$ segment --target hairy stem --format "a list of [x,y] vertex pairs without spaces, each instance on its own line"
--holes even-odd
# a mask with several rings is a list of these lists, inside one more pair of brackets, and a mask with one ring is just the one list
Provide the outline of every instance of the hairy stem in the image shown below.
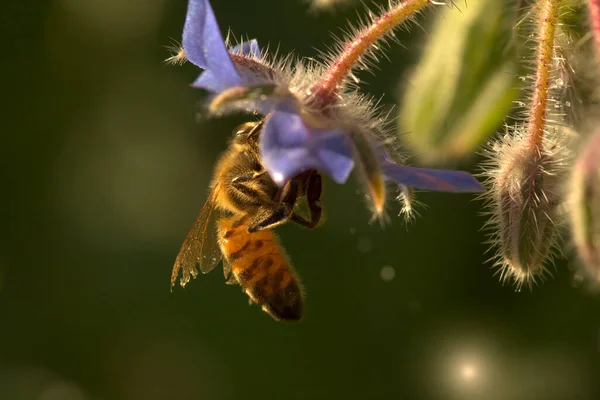
[[535,78],[535,84],[529,116],[527,136],[532,147],[539,149],[542,143],[546,123],[549,83],[551,76],[551,69],[553,58],[553,51],[557,18],[559,8],[558,6],[559,0],[542,0],[538,3],[541,7],[541,11],[539,16],[538,31],[537,68]]
[[393,6],[381,15],[375,18],[371,24],[357,33],[353,40],[349,41],[334,60],[329,66],[325,75],[315,89],[318,97],[328,98],[335,94],[338,88],[349,74],[359,60],[371,47],[374,43],[392,30],[405,20],[432,3],[431,0],[406,0]]
[[596,44],[597,52],[597,56],[600,57],[600,0],[588,0],[588,8],[590,16],[592,29],[594,36]]

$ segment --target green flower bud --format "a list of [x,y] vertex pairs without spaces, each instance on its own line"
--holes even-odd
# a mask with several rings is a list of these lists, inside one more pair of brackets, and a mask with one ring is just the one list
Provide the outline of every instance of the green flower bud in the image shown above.
[[600,129],[589,137],[581,148],[571,173],[568,207],[567,211],[569,218],[573,241],[578,255],[584,266],[587,273],[595,280],[600,281]]
[[438,17],[424,53],[412,76],[405,80],[409,85],[404,94],[399,118],[401,138],[423,164],[453,163],[471,155],[499,127],[518,95],[515,47],[510,45],[512,32],[511,21],[515,21],[515,10],[509,3],[495,0],[477,0],[458,10],[451,10]]
[[560,242],[559,230],[557,225],[562,201],[563,186],[570,157],[570,153],[567,144],[571,136],[561,129],[545,133],[541,146],[534,145],[526,135],[526,127],[520,125],[492,145],[487,151],[489,168],[486,173],[490,190],[486,194],[489,203],[491,217],[488,224],[492,231],[491,242],[498,251],[496,264],[502,281],[513,280],[519,290],[524,283],[529,287],[548,272],[545,266],[551,262]]

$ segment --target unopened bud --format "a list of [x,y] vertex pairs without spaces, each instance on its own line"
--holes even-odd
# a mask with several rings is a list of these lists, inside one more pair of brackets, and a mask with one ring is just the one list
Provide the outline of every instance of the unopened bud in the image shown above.
[[585,272],[595,280],[600,281],[600,129],[593,133],[581,148],[571,174],[569,195],[567,212],[569,217],[573,240],[579,257],[585,267]]
[[[460,10],[446,10],[437,19],[422,57],[409,78],[401,81],[411,83],[404,91],[399,117],[400,138],[422,163],[439,165],[458,162],[473,155],[478,147],[486,141],[501,125],[513,102],[517,97],[517,68],[514,55],[515,47],[510,45],[511,27],[507,22],[515,12],[509,3],[495,0],[476,0]],[[481,49],[491,49],[482,53]]]
[[525,136],[526,128],[521,125],[502,139],[491,146],[488,152],[490,170],[485,171],[489,179],[490,189],[487,193],[492,216],[489,222],[492,232],[492,243],[498,248],[497,263],[502,281],[513,280],[519,290],[524,283],[530,287],[535,283],[537,278],[543,278],[547,271],[545,264],[550,263],[559,244],[559,234],[557,223],[561,200],[562,187],[569,156],[567,141],[570,137],[562,131],[554,130],[545,134],[541,146],[536,145]]

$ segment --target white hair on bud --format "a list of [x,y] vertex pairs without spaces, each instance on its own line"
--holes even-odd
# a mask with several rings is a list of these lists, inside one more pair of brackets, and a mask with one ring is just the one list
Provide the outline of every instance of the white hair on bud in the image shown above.
[[496,252],[493,258],[502,282],[513,281],[519,291],[523,285],[531,287],[539,280],[551,274],[546,267],[552,264],[554,257],[561,252],[562,241],[560,236],[561,210],[564,180],[572,159],[570,144],[571,138],[559,127],[549,128],[545,133],[541,148],[532,148],[526,133],[526,125],[517,125],[513,128],[507,128],[505,136],[488,145],[484,152],[487,159],[483,174],[488,191],[481,195],[486,201],[489,210],[486,214],[490,216],[485,226],[490,232],[489,241],[492,250]]
[[399,185],[398,190],[397,200],[402,206],[398,215],[403,217],[406,224],[413,223],[420,215],[416,208],[419,207],[424,208],[427,206],[415,198],[415,190],[409,187],[403,185]]

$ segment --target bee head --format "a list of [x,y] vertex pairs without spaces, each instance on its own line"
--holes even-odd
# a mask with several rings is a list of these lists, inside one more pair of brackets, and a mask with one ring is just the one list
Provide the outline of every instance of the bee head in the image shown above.
[[234,131],[234,137],[233,141],[236,146],[244,147],[249,146],[258,147],[258,140],[260,132],[262,125],[262,121],[258,122],[248,122],[241,125],[237,127]]

